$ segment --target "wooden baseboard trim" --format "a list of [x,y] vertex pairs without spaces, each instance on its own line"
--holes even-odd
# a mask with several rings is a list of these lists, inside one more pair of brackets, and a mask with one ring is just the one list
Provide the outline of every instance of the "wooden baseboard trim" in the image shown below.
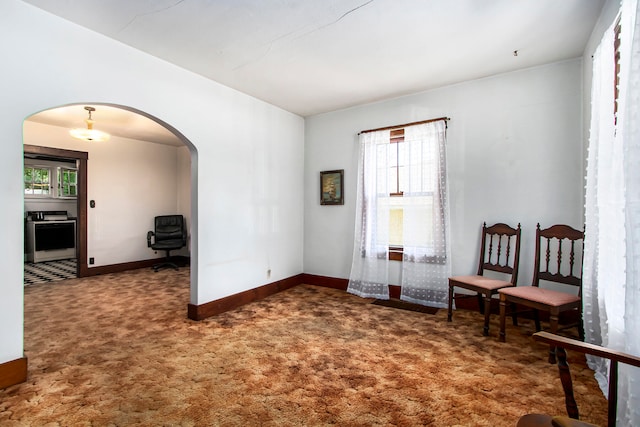
[[188,304],[188,317],[189,319],[198,321],[226,312],[285,290],[294,287],[303,283],[303,274],[299,274],[294,276],[249,290],[223,298],[198,305]]
[[[115,273],[132,270],[143,268],[150,268],[159,263],[163,262],[164,258],[156,258],[152,259],[131,262],[101,266],[88,268],[81,266],[80,277],[87,277],[106,274]],[[171,256],[171,261],[176,262],[179,266],[189,264],[189,257],[175,257]]]
[[18,359],[0,364],[0,389],[3,389],[13,385],[25,382],[27,379],[28,362],[26,356]]
[[318,286],[320,286],[347,291],[347,289],[349,280],[347,279],[337,278],[325,276],[316,275],[304,273],[302,276],[302,283]]

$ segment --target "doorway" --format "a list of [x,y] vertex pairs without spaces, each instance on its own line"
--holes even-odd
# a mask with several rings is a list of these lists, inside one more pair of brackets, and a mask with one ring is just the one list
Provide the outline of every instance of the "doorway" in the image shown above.
[[[86,103],[57,107],[34,114],[24,122],[25,155],[38,156],[76,162],[78,171],[77,226],[77,277],[142,268],[157,262],[154,252],[147,247],[146,235],[151,226],[155,215],[180,213],[185,217],[191,234],[196,232],[192,216],[196,174],[191,173],[197,158],[195,147],[173,127],[141,111],[121,105],[94,103],[88,105],[95,106],[93,118],[97,128],[111,133],[111,140],[104,142],[74,140],[69,135],[69,129],[81,126],[85,117]],[[176,254],[189,257],[192,267],[195,261],[191,250]],[[89,156],[92,160],[92,172],[87,180],[87,163]],[[195,286],[192,269],[190,288],[193,293]],[[48,147],[35,146],[43,140]]]
[[[87,152],[78,151],[24,144],[25,178],[29,173],[45,173],[47,177],[46,183],[42,184],[43,178],[33,179],[31,185],[39,188],[32,190],[29,198],[27,187],[25,183],[25,272],[24,277],[25,285],[62,280],[86,275],[87,261],[87,214],[86,210],[87,192]],[[73,171],[74,193],[75,197],[59,197],[57,182],[63,172],[69,176],[69,171]]]

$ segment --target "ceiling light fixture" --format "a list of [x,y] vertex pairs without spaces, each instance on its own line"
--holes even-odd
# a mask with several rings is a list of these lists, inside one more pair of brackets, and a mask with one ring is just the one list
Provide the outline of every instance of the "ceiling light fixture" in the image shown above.
[[107,141],[111,136],[107,133],[99,130],[93,129],[92,111],[96,111],[94,107],[86,106],[83,108],[88,111],[88,117],[85,121],[87,125],[87,128],[77,128],[70,130],[70,134],[75,138],[80,139],[86,141]]

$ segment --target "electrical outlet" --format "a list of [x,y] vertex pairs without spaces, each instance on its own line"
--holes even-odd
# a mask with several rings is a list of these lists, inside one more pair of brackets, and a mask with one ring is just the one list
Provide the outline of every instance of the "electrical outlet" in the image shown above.
[[95,257],[90,257],[89,260],[89,264],[92,265],[93,265],[95,261],[94,258]]
[[270,278],[271,276],[271,269],[268,269],[267,272],[267,278]]

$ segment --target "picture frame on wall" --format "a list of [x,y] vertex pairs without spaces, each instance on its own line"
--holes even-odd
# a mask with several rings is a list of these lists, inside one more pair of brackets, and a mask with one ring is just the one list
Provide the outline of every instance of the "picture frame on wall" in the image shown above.
[[320,205],[344,205],[344,169],[338,170],[324,171],[320,172]]

